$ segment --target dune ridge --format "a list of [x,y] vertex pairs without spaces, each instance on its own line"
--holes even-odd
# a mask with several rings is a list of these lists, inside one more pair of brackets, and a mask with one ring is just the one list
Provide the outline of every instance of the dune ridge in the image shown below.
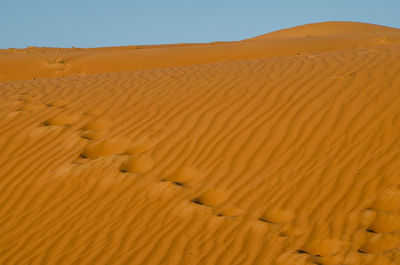
[[57,48],[44,48],[32,47],[25,49],[16,49],[0,50],[0,81],[27,80],[46,78],[52,78],[101,73],[119,72],[128,71],[212,63],[223,61],[236,61],[324,52],[376,46],[384,46],[388,44],[395,44],[400,42],[400,30],[392,28],[363,23],[347,22],[328,22],[306,25],[262,35],[256,38],[233,42],[220,42],[200,44],[186,44],[97,48],[88,49],[76,48],[65,49]]
[[[388,41],[380,42],[382,33],[377,33],[372,37],[343,37],[328,45],[331,38],[310,40],[301,36],[297,42],[247,40],[233,43],[148,48],[148,58],[164,58],[166,66],[156,60],[147,62],[150,68],[136,69],[142,62],[135,62],[133,68],[122,72],[118,68],[129,60],[92,69],[83,74],[67,76],[57,71],[42,72],[41,78],[26,80],[30,73],[24,68],[6,74],[0,85],[0,225],[0,264],[272,264],[277,265],[400,264],[400,132],[400,44],[397,30]],[[74,63],[109,61],[113,53],[116,61],[131,51],[111,47],[79,59],[70,57]],[[17,65],[28,59],[27,55],[4,55]],[[181,54],[190,54],[186,61],[172,56],[169,49],[184,50]],[[217,56],[211,50],[219,51],[233,44],[232,52]],[[264,58],[253,51],[253,45],[263,47]],[[54,51],[69,57],[68,51]],[[36,58],[50,54],[45,52]]]
[[350,36],[354,37],[354,35],[365,35],[372,34],[370,35],[381,34],[396,34],[399,29],[390,27],[366,23],[357,22],[335,21],[331,21],[329,22],[314,23],[297,26],[291,28],[278,30],[270,33],[265,34],[248,39],[249,40],[269,39],[278,38],[296,38],[322,36]]

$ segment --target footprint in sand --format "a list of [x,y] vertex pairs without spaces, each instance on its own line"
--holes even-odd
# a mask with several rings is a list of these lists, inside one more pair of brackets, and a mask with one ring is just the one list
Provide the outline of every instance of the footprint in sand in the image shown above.
[[378,211],[374,219],[370,224],[367,230],[372,231],[378,233],[388,233],[393,232],[400,231],[400,212],[398,211]]
[[365,242],[361,247],[359,250],[360,253],[379,253],[387,250],[399,248],[400,240],[398,233],[367,233],[367,237]]
[[61,113],[50,118],[41,123],[41,126],[70,126],[80,120],[82,115],[78,113],[71,113],[73,114],[65,113]]
[[295,215],[293,211],[289,210],[272,209],[264,212],[258,219],[260,221],[275,224],[285,224],[291,222],[294,218]]
[[134,173],[141,174],[145,173],[149,171],[154,167],[155,163],[153,159],[148,155],[137,155],[133,156],[130,156],[129,159],[120,166],[120,171],[126,173]]
[[190,186],[194,183],[198,182],[201,178],[201,175],[197,169],[193,167],[187,166],[183,166],[185,167],[180,168],[170,175],[162,179],[162,181],[168,181],[175,185],[185,187]]
[[211,189],[207,191],[196,197],[191,200],[194,204],[203,205],[201,206],[215,207],[224,202],[227,200],[230,194],[225,190],[223,189]]
[[303,257],[304,260],[308,262],[304,264],[342,264],[344,257],[337,254],[340,252],[341,248],[344,244],[341,240],[333,238],[327,238],[325,239],[313,240],[307,243],[293,253],[296,254],[300,257]]
[[80,155],[80,157],[93,159],[114,154],[122,154],[127,150],[127,146],[129,146],[129,142],[127,139],[121,138],[108,138],[106,139],[96,140],[88,142],[84,149],[83,150]]
[[80,137],[89,140],[97,140],[106,137],[108,133],[109,128],[112,126],[112,122],[106,119],[96,118],[91,120],[87,123],[81,128]]
[[378,253],[389,250],[400,248],[400,187],[392,187],[385,190],[378,195],[371,205],[371,209],[367,209],[365,212],[370,214],[363,214],[369,217],[363,224],[367,227],[365,233],[365,240],[358,251],[361,253]]
[[232,218],[236,217],[245,216],[246,214],[246,212],[242,209],[233,205],[229,205],[224,207],[219,207],[219,209],[216,209],[217,213],[216,212],[217,217],[225,217]]

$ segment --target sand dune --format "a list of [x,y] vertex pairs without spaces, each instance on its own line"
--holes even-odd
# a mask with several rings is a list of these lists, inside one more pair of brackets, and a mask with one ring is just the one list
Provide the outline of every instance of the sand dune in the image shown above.
[[400,30],[367,24],[333,22],[307,25],[264,35],[258,38],[235,42],[202,44],[86,49],[32,48],[0,51],[0,136],[0,264],[270,264],[283,265],[324,264],[400,264]]
[[0,81],[25,80],[33,79],[62,77],[91,74],[128,71],[212,63],[223,61],[236,61],[294,55],[343,50],[376,46],[384,46],[388,44],[395,44],[400,42],[400,34],[398,29],[360,23],[329,22],[329,23],[311,24],[275,32],[239,42],[220,42],[205,44],[188,44],[120,47],[110,48],[81,49],[77,48],[67,49],[30,47],[26,49],[16,49],[0,50]]
[[343,37],[343,35],[349,35],[348,37],[352,38],[356,37],[353,35],[365,35],[372,34],[370,35],[398,34],[398,29],[394,28],[371,24],[365,23],[343,22],[325,22],[321,23],[317,23],[302,25],[287,29],[284,29],[251,38],[249,39],[262,39],[285,38],[314,37],[333,36]]

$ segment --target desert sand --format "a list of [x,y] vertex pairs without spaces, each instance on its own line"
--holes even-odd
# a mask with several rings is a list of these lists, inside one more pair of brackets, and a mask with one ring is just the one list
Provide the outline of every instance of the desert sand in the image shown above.
[[0,264],[238,264],[305,265],[400,264],[400,29],[355,22],[326,22],[290,28],[240,41],[207,43],[97,48],[30,48],[0,50]]

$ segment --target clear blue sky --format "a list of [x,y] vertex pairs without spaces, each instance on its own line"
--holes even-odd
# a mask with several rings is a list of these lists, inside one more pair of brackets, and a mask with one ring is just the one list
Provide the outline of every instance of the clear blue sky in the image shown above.
[[400,0],[277,0],[273,1],[265,0],[130,0],[0,0],[0,48],[23,48],[27,46],[74,47],[91,47],[192,42],[201,42],[239,40],[273,31],[279,29],[313,22],[332,21],[355,21],[366,22],[400,28]]

